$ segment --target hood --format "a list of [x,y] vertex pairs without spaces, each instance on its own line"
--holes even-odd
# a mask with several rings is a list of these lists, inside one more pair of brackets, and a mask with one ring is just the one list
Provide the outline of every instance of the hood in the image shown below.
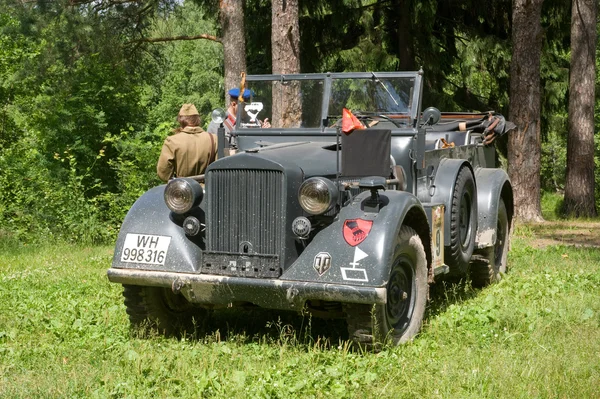
[[[263,147],[259,147],[243,151],[235,155],[223,158],[210,165],[210,169],[217,168],[247,168],[254,164],[254,161],[260,159],[271,161],[284,167],[289,168],[295,166],[301,168],[305,178],[313,176],[335,176],[337,168],[336,155],[336,146],[334,142],[289,142]],[[341,153],[340,155],[340,167],[341,165]]]

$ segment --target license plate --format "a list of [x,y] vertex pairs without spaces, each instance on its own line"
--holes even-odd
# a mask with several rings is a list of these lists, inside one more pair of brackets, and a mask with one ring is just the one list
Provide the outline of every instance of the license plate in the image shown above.
[[138,234],[129,233],[126,236],[121,256],[121,262],[139,263],[160,265],[164,265],[171,239],[169,236],[165,236]]

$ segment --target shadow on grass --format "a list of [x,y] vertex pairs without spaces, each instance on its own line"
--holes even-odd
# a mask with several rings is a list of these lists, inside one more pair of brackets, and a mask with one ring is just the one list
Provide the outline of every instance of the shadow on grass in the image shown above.
[[524,224],[519,226],[517,232],[529,239],[532,246],[536,248],[545,247],[551,245],[567,245],[577,247],[600,247],[600,221],[596,220],[563,220],[561,221],[549,221],[541,223],[536,223]]
[[[341,347],[347,350],[355,349],[349,341],[346,319],[325,319],[314,316],[307,312],[302,314],[295,312],[250,307],[213,310],[196,320],[193,327],[182,330],[175,337],[204,343],[223,342],[232,342],[243,345],[254,343],[282,346],[292,346],[306,350],[315,349],[328,350],[334,347]],[[428,305],[425,312],[424,325],[431,319],[444,312],[453,304],[464,302],[477,296],[481,290],[472,288],[471,283],[468,279],[448,279],[431,285]],[[159,336],[156,330],[132,331],[135,338],[149,338]]]
[[[283,346],[288,345],[306,349],[318,348],[326,351],[334,347],[350,348],[346,319],[325,319],[313,316],[309,313],[301,314],[296,312],[257,308],[241,308],[221,309],[210,312],[209,316],[197,323],[195,329],[184,331],[184,336],[188,339],[206,343],[217,342],[234,342],[239,344],[262,343]],[[438,282],[430,286],[430,300],[426,309],[424,324],[431,318],[446,311],[450,305],[460,303],[478,295],[480,290],[472,288],[469,280],[459,279]]]
[[348,339],[345,321],[344,319],[322,319],[308,314],[299,314],[295,312],[256,308],[248,309],[231,309],[214,311],[207,326],[208,333],[213,335],[218,331],[228,339],[233,337],[244,342],[255,342],[290,343],[313,346],[316,342],[325,347],[336,345],[341,341]]
[[430,299],[425,314],[425,321],[438,315],[446,311],[450,305],[460,303],[471,299],[477,296],[482,290],[473,288],[470,281],[465,278],[454,278],[456,279],[449,278],[431,285],[430,286],[429,295]]
[[[293,346],[307,350],[311,349],[328,350],[334,347],[351,348],[345,318],[327,319],[314,316],[307,312],[300,313],[289,311],[282,311],[253,307],[221,309],[206,312],[198,311],[191,323],[184,323],[176,328],[176,333],[167,336],[206,343],[223,342],[232,342],[243,345],[254,343],[282,346]],[[480,293],[480,289],[474,289],[468,279],[447,279],[430,285],[429,295],[430,299],[425,312],[424,322],[426,326],[428,320],[444,312],[452,305],[472,299]],[[134,338],[149,338],[161,336],[157,330],[148,324],[132,331]]]
[[[184,338],[188,340],[208,343],[215,342],[233,342],[241,344],[262,343],[277,345],[293,345],[299,347],[328,349],[334,346],[344,345],[348,338],[345,319],[324,319],[294,312],[259,308],[240,308],[222,309],[211,311],[195,320],[192,324],[178,329],[177,333],[167,336],[176,339]],[[159,332],[148,326],[132,329],[132,335],[137,338],[143,339],[161,336]]]

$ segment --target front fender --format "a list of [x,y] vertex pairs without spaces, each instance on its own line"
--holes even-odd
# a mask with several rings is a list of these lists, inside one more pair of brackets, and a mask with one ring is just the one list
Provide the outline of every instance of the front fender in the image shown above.
[[511,201],[510,203],[506,203],[507,211],[512,214],[512,187],[507,174],[503,169],[489,168],[481,168],[476,170],[475,176],[477,183],[478,215],[478,226],[476,238],[476,248],[482,248],[495,245],[499,202],[504,192],[508,192],[504,201]]
[[[196,272],[202,262],[202,248],[203,242],[201,237],[196,238],[197,242],[192,242],[185,234],[181,225],[181,221],[177,221],[166,205],[163,199],[165,184],[151,189],[142,195],[133,205],[127,214],[122,224],[116,243],[112,264],[112,268],[122,268],[144,270],[152,270],[178,272]],[[170,237],[170,240],[165,258],[164,264],[154,264],[123,262],[121,258],[127,234],[148,235]],[[196,207],[195,216],[204,224],[204,211]]]
[[[283,274],[280,278],[285,280],[383,287],[387,284],[394,250],[394,241],[407,214],[420,215],[417,219],[423,223],[427,224],[426,214],[419,200],[413,195],[407,192],[390,190],[384,192],[380,191],[380,196],[385,203],[378,213],[364,212],[362,208],[362,202],[370,196],[370,192],[364,192],[355,197],[350,204],[342,209],[333,223],[318,233],[297,259]],[[365,240],[353,247],[346,242],[343,236],[344,222],[350,219],[361,219],[374,222]],[[330,266],[321,276],[315,266],[315,259],[326,253],[330,260]]]

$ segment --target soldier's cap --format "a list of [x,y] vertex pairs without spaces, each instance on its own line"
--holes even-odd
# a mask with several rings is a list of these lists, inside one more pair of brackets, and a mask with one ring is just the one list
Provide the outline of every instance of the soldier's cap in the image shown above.
[[186,116],[188,116],[199,115],[199,114],[194,104],[189,103],[187,104],[183,104],[179,112],[179,115]]
[[[238,88],[233,88],[228,91],[228,94],[232,97],[238,98],[239,97],[240,89]],[[243,93],[243,98],[245,99],[249,99],[252,95],[253,94],[251,90],[247,89],[245,89]]]

